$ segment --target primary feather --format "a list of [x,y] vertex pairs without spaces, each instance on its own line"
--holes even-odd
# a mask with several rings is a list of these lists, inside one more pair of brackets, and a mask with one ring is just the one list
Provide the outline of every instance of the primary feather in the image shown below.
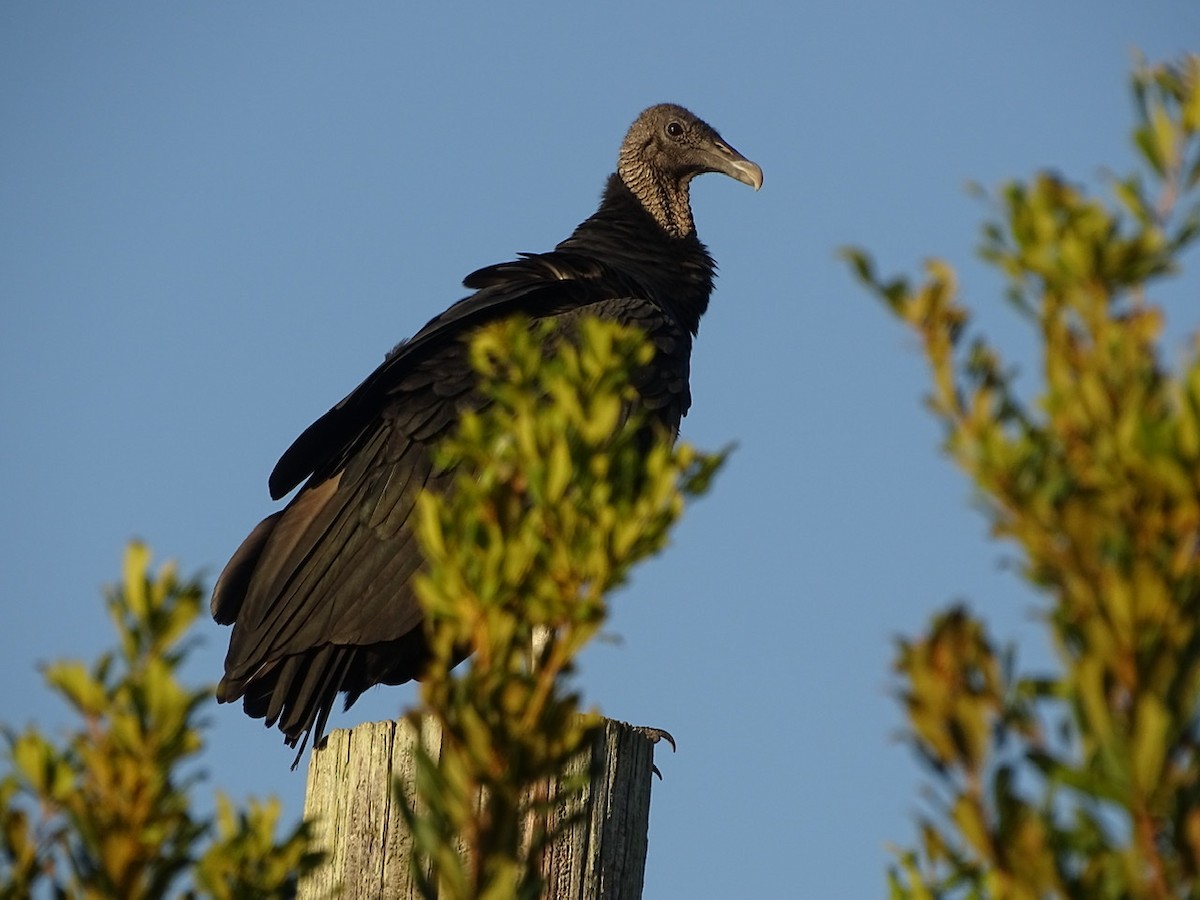
[[289,503],[256,526],[216,580],[211,612],[218,623],[234,625],[217,699],[224,703],[242,698],[246,713],[279,727],[291,747],[312,736],[319,741],[339,691],[348,707],[367,687],[419,678],[429,654],[413,582],[422,562],[411,519],[416,498],[424,488],[445,489],[451,476],[433,466],[431,450],[479,400],[464,338],[484,323],[512,315],[554,320],[558,329],[587,314],[641,326],[655,347],[654,360],[636,379],[640,402],[674,434],[690,405],[689,366],[692,339],[709,302],[715,265],[695,233],[688,194],[691,179],[704,172],[720,172],[759,189],[762,170],[730,147],[711,127],[680,106],[665,104],[649,108],[634,121],[621,147],[617,172],[609,177],[598,210],[552,251],[484,268],[468,275],[463,284],[473,291],[393,350],[366,380],[301,434],[282,456],[268,480],[272,498],[279,499],[303,483]]

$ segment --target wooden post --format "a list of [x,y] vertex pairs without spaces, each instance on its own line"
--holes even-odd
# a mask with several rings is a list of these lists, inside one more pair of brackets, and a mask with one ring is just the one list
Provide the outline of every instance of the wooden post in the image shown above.
[[[419,740],[433,754],[440,748],[440,730],[428,719],[419,731],[405,720],[364,724],[350,730],[334,730],[310,758],[304,817],[314,819],[316,844],[331,854],[323,866],[299,884],[298,900],[331,897],[340,884],[339,897],[406,900],[419,897],[412,875],[413,843],[392,792],[393,777],[411,785],[414,771],[413,750]],[[548,900],[636,900],[641,897],[646,855],[654,739],[641,729],[606,719],[592,748],[592,758],[578,761],[581,770],[590,766],[593,775],[582,799],[583,815],[549,848],[545,873]],[[575,810],[561,809],[558,814],[565,817]]]

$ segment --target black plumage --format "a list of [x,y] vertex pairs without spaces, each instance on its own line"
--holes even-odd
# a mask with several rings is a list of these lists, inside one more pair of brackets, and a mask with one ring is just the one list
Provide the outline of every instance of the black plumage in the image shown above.
[[640,401],[674,433],[690,405],[689,364],[692,340],[709,302],[715,265],[695,233],[688,195],[691,178],[708,171],[725,174],[759,189],[762,171],[731,148],[711,127],[681,107],[661,104],[643,112],[629,130],[597,211],[552,251],[480,269],[463,280],[474,292],[429,322],[412,339],[399,345],[363,383],[302,433],[280,459],[269,479],[270,495],[277,500],[304,482],[287,506],[261,522],[237,550],[215,584],[211,611],[217,622],[234,626],[217,698],[223,703],[242,698],[246,713],[278,725],[291,747],[313,732],[319,741],[338,692],[345,692],[347,708],[370,685],[400,683],[419,677],[428,655],[413,579],[422,562],[410,519],[415,499],[423,487],[444,488],[449,476],[433,467],[431,449],[478,399],[464,339],[479,325],[513,314],[553,319],[564,328],[587,313],[641,326],[653,342],[657,355],[637,380]]

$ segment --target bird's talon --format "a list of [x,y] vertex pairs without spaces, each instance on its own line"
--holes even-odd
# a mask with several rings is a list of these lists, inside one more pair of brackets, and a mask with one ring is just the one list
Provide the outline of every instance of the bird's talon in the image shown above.
[[634,730],[646,737],[652,744],[657,744],[664,739],[671,747],[673,752],[677,752],[677,747],[676,742],[672,735],[666,730],[649,726],[633,726]]

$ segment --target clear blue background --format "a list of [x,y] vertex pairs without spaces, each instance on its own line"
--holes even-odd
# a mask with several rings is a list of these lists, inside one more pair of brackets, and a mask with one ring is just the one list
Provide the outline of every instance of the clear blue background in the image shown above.
[[[957,262],[982,326],[1035,373],[1034,340],[1003,308],[996,279],[972,258],[984,207],[962,190],[1049,167],[1096,185],[1104,168],[1129,168],[1127,73],[1136,47],[1159,59],[1200,40],[1200,7],[1193,3],[693,3],[524,4],[6,3],[0,6],[0,678],[0,720],[57,727],[69,720],[42,687],[35,664],[69,654],[90,659],[112,640],[98,590],[117,576],[122,544],[135,534],[211,580],[248,530],[271,509],[265,477],[290,439],[367,374],[391,346],[463,294],[458,281],[473,268],[551,246],[591,212],[626,126],[645,105],[668,100],[690,106],[766,172],[762,192],[710,175],[693,186],[696,220],[722,271],[694,356],[694,403],[683,437],[705,448],[740,445],[711,496],[692,508],[669,550],[614,599],[613,642],[589,650],[580,677],[588,698],[612,716],[672,730],[680,752],[660,754],[652,814],[646,897],[878,897],[890,843],[910,841],[921,773],[896,736],[901,717],[889,693],[893,637],[918,630],[934,607],[965,596],[1006,636],[1027,640],[1032,665],[1050,660],[1031,619],[1038,602],[1005,566],[1014,550],[991,543],[965,483],[940,455],[938,428],[920,408],[926,378],[913,340],[854,283],[834,249],[851,242],[873,250],[886,270],[910,269],[935,253]],[[278,735],[230,707],[214,707],[207,768],[233,794],[276,792],[298,816],[305,787]],[[414,697],[408,687],[375,690],[336,726],[394,715]],[[228,633],[206,621],[190,677],[217,679]],[[1164,291],[1175,315],[1170,356],[1195,323],[1194,299],[1176,283]]]

